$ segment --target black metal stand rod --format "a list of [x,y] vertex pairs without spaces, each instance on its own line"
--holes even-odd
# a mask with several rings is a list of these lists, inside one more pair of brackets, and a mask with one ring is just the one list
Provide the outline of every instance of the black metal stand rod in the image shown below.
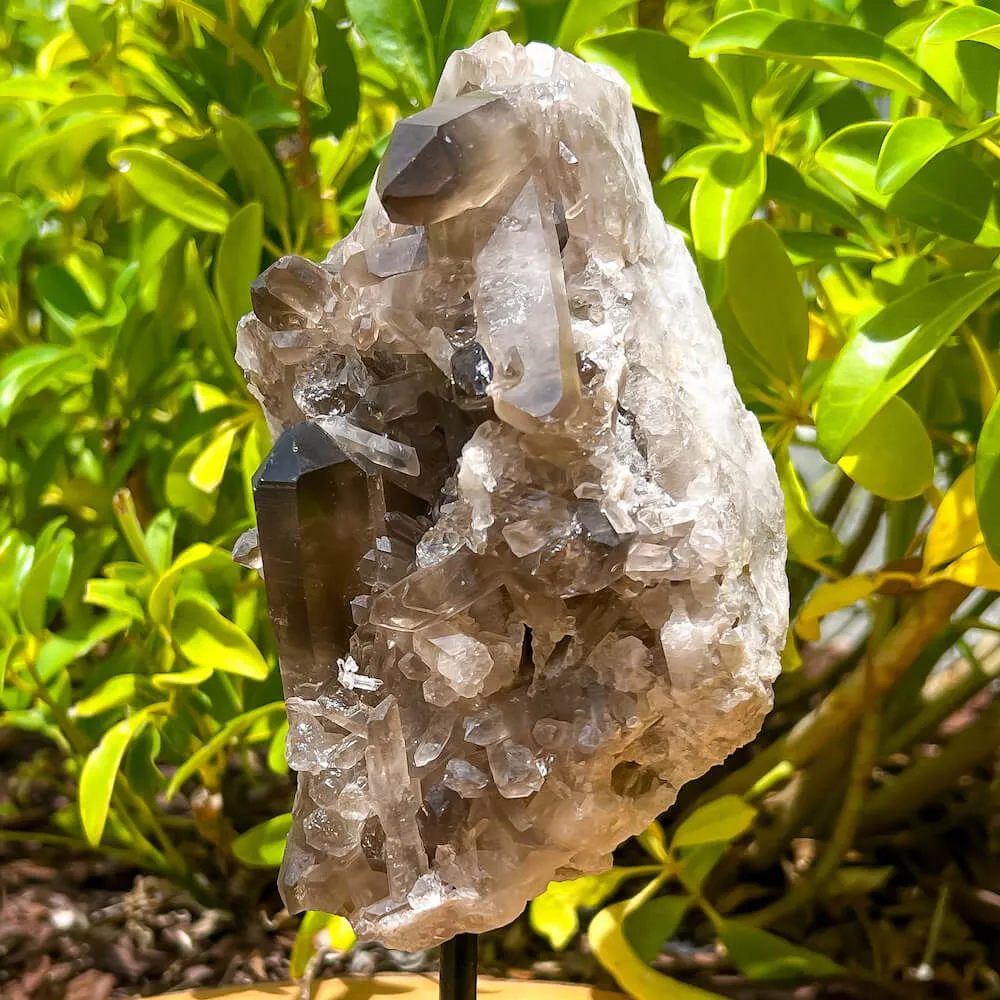
[[476,934],[462,933],[443,943],[440,950],[439,1000],[476,1000],[477,990],[478,958],[478,938]]

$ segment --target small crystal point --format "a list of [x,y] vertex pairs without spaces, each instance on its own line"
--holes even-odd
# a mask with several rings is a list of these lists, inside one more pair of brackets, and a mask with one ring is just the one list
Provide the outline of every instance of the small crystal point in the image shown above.
[[332,276],[321,267],[308,259],[297,256],[285,256],[276,261],[251,284],[251,298],[255,315],[271,330],[284,330],[319,324],[330,305],[333,293]]
[[520,125],[510,104],[502,97],[486,92],[473,92],[439,103],[396,123],[377,178],[377,192],[388,215],[395,222],[423,225],[451,218],[466,210],[484,205],[529,161],[534,145],[531,132]]

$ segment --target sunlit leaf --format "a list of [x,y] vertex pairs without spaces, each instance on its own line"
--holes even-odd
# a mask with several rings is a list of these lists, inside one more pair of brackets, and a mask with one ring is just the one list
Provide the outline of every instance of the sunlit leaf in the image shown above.
[[752,824],[757,811],[737,795],[725,795],[699,807],[683,821],[674,834],[671,844],[673,850],[710,843],[731,841],[747,830]]
[[207,603],[192,599],[185,599],[178,602],[171,620],[172,635],[184,657],[193,665],[211,667],[215,669],[244,676],[254,680],[262,680],[269,674],[269,665],[246,634]]
[[857,483],[877,496],[892,500],[904,500],[919,495],[932,484],[934,469],[933,449],[927,431],[913,408],[900,397],[892,397],[874,416],[847,446],[838,461],[840,468]]
[[286,838],[292,826],[292,814],[284,813],[255,826],[235,839],[232,845],[233,855],[244,864],[253,867],[277,867],[281,863]]

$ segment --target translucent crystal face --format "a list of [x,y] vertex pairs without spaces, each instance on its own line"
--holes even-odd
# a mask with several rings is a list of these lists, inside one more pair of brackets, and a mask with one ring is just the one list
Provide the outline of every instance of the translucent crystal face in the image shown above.
[[627,91],[617,79],[544,46],[518,47],[496,34],[450,60],[433,106],[398,125],[357,228],[320,265],[295,257],[278,260],[253,285],[254,313],[239,324],[237,356],[277,438],[254,483],[259,528],[237,543],[238,559],[263,568],[290,718],[287,759],[298,774],[298,793],[280,882],[288,907],[345,913],[361,936],[412,949],[509,921],[553,878],[600,870],[619,841],[643,828],[674,799],[677,788],[753,736],[767,707],[787,624],[782,500],[768,451],[734,389],[718,335],[681,237],[665,226],[652,198]]

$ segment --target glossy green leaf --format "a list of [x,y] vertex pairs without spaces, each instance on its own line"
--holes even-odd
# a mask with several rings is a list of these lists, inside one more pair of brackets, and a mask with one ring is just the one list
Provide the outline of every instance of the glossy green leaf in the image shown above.
[[899,189],[936,155],[947,147],[961,131],[935,118],[925,117],[908,117],[896,121],[889,130],[879,153],[875,175],[875,185],[879,192],[889,195]]
[[765,158],[759,145],[743,149],[732,147],[719,147],[706,170],[696,182],[691,201],[691,233],[709,302],[714,304],[723,293],[725,280],[723,264],[732,237],[752,216],[764,191],[766,177]]
[[821,954],[791,943],[773,934],[737,920],[723,920],[716,926],[717,933],[727,951],[730,960],[739,971],[752,980],[806,980],[843,974],[845,970],[835,962]]
[[592,950],[605,968],[611,971],[618,984],[632,997],[638,1000],[721,1000],[717,995],[680,982],[653,969],[639,957],[630,945],[624,929],[627,901],[607,906],[595,915],[588,928],[588,937]]
[[76,660],[84,656],[99,644],[124,631],[131,625],[131,618],[125,615],[116,613],[79,621],[68,628],[46,638],[39,649],[36,664],[39,675],[45,680],[51,679]]
[[805,366],[809,335],[808,306],[799,281],[777,232],[765,221],[752,221],[737,232],[731,242],[727,259],[727,294],[731,308],[742,330],[775,378],[787,385],[798,384]]
[[289,812],[274,817],[252,828],[236,838],[232,845],[233,855],[244,864],[253,867],[276,867],[280,865],[284,850],[285,841],[292,825],[292,816]]
[[210,117],[216,129],[220,146],[233,169],[246,196],[259,201],[269,222],[279,228],[288,225],[288,200],[284,181],[274,157],[254,130],[244,119],[230,114],[220,106],[214,104],[210,109]]
[[990,271],[956,275],[940,279],[895,300],[870,319],[840,353],[827,375],[817,406],[816,422],[818,443],[825,457],[833,463],[838,460],[851,440],[856,437],[878,411],[923,368],[947,339],[971,314],[1000,289],[1000,272]]
[[915,98],[933,101],[944,107],[951,107],[952,103],[946,92],[910,58],[876,34],[848,25],[790,18],[772,11],[760,9],[736,13],[712,25],[691,48],[692,55],[702,57],[725,51],[739,51],[825,70],[892,90],[898,90]]
[[1000,396],[997,396],[990,409],[979,437],[976,454],[975,488],[976,506],[982,531],[988,550],[996,561],[1000,563]]
[[825,142],[815,153],[816,161],[841,180],[864,199],[907,221],[952,238],[989,246],[1000,246],[1000,228],[998,224],[992,178],[962,148],[948,147],[924,163],[913,176],[889,197],[878,190],[876,179],[880,151],[890,126],[884,122],[864,122],[841,130]]
[[705,130],[730,122],[727,134],[739,136],[738,112],[716,71],[706,62],[690,58],[683,43],[668,35],[644,29],[628,29],[588,39],[578,46],[579,53],[586,60],[610,65],[622,75],[631,88],[633,101],[638,106]]
[[145,543],[146,549],[156,568],[162,573],[172,564],[174,537],[177,524],[175,515],[169,510],[162,510],[150,522],[145,531]]
[[719,842],[730,842],[751,827],[757,811],[737,795],[725,795],[699,807],[683,821],[674,834],[671,844],[672,850]]
[[880,259],[879,254],[868,247],[851,240],[824,233],[782,231],[780,235],[786,251],[794,267],[798,268],[813,264],[820,264],[851,261],[864,262],[874,262]]
[[266,661],[246,634],[207,603],[185,598],[177,603],[171,622],[171,633],[181,652],[190,663],[244,676],[254,680],[263,680],[270,672]]
[[200,686],[214,673],[212,667],[205,665],[201,665],[171,672],[152,675],[150,679],[153,686],[160,690],[168,691],[172,688]]
[[424,2],[422,5],[428,20],[428,28],[432,38],[436,38],[435,53],[437,65],[442,68],[450,53],[466,47],[482,36],[496,8],[495,0],[447,0],[443,3]]
[[276,774],[286,774],[289,769],[286,757],[286,747],[288,732],[288,722],[285,718],[276,729],[269,744],[267,756],[268,767]]
[[123,756],[128,745],[148,723],[152,714],[163,709],[164,705],[158,704],[134,713],[114,726],[105,733],[100,742],[85,760],[80,776],[78,797],[80,814],[84,833],[88,843],[94,846],[100,843],[105,827],[114,787]]
[[352,20],[381,63],[391,70],[402,75],[414,85],[421,102],[428,103],[433,93],[437,70],[434,39],[431,35],[426,15],[420,0],[347,0],[346,7]]
[[231,201],[221,189],[187,166],[158,149],[136,146],[122,146],[112,151],[109,158],[111,165],[120,171],[129,183],[142,198],[165,213],[204,231],[222,233],[227,227],[233,208]]
[[916,412],[900,397],[896,396],[889,399],[847,446],[838,463],[841,469],[857,483],[877,496],[892,500],[904,500],[919,495],[932,484],[934,469],[933,451],[928,434]]
[[840,542],[830,526],[819,520],[811,509],[806,492],[798,473],[789,456],[787,449],[783,449],[774,457],[783,494],[789,550],[793,558],[804,559],[812,563],[837,554],[841,548]]

